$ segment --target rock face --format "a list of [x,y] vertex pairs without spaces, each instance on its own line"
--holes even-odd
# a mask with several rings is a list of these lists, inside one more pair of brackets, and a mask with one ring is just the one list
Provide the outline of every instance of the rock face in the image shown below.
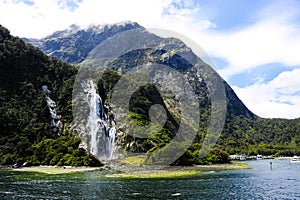
[[[77,26],[72,26],[64,31],[60,31],[40,40],[28,40],[49,55],[70,63],[77,64],[83,69],[90,69],[96,72],[113,71],[123,75],[111,87],[107,87],[112,80],[106,80],[103,84],[103,91],[98,91],[103,101],[104,109],[114,112],[111,118],[104,119],[94,114],[94,121],[82,124],[83,120],[79,120],[78,132],[84,138],[83,143],[87,150],[96,155],[101,159],[108,160],[113,157],[111,150],[100,153],[102,147],[106,150],[107,145],[114,146],[116,142],[123,149],[134,152],[147,152],[151,149],[159,148],[167,143],[178,143],[183,140],[187,142],[181,143],[179,148],[166,145],[165,152],[159,152],[156,156],[148,158],[152,163],[161,164],[171,163],[176,160],[168,160],[168,158],[178,158],[192,143],[197,132],[207,133],[198,137],[197,142],[203,142],[202,148],[210,150],[210,144],[214,145],[219,135],[214,133],[220,133],[227,115],[242,116],[248,118],[255,118],[254,114],[244,105],[226,82],[208,65],[193,53],[191,49],[178,39],[174,38],[162,38],[155,35],[135,23],[127,23],[114,25],[94,26],[83,29]],[[76,84],[79,85],[88,79],[100,80],[97,72],[90,76],[83,76],[80,69],[77,77],[84,77]],[[158,132],[163,136],[156,141],[154,134]],[[164,163],[157,163],[157,157],[163,157]],[[116,122],[112,128],[109,120]],[[178,155],[169,156],[170,153],[178,152]],[[133,125],[132,120],[141,126]],[[115,142],[110,142],[112,137]],[[90,105],[89,110],[93,110]],[[91,112],[87,115],[91,117]],[[100,148],[97,144],[101,143]],[[203,155],[208,153],[204,151]]]
[[71,25],[68,29],[56,32],[46,37],[39,40],[35,39],[31,39],[23,38],[24,41],[28,42],[41,49],[45,53],[50,56],[52,56],[71,64],[76,64],[82,62],[86,58],[90,51],[94,49],[97,45],[105,40],[110,37],[118,33],[140,27],[137,23],[121,23],[119,24],[110,25],[94,26],[90,26],[86,28],[82,28],[76,25]]
[[[110,51],[107,49],[103,49],[106,45],[100,45],[104,42],[120,33],[132,30],[138,30],[135,34],[136,40],[144,42],[146,46],[151,46],[153,49],[135,49],[120,56],[117,60],[112,63],[110,68],[119,72],[124,73],[128,70],[139,65],[146,64],[150,62],[154,62],[168,66],[183,73],[189,74],[191,83],[194,87],[195,93],[209,96],[208,90],[204,88],[207,83],[203,83],[203,74],[195,72],[191,69],[198,59],[189,48],[184,45],[180,40],[172,38],[167,39],[161,38],[151,34],[137,23],[121,23],[119,24],[91,26],[86,28],[82,28],[76,25],[72,25],[68,29],[56,32],[46,37],[39,40],[35,39],[24,39],[40,49],[47,54],[72,64],[84,63],[84,65],[91,65],[91,60],[94,67],[101,68],[101,67],[95,58],[99,55],[103,55],[103,52]],[[245,116],[248,118],[254,118],[255,116],[243,103],[237,96],[229,85],[224,81],[228,107],[228,111],[232,114]],[[188,57],[189,62],[184,58]],[[199,61],[204,65],[203,61]]]

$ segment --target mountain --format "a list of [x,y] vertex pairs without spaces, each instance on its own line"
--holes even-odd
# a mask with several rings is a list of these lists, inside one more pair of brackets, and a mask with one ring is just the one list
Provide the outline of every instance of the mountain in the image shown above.
[[35,39],[31,39],[23,38],[24,41],[32,44],[40,49],[48,55],[55,57],[64,61],[71,64],[81,63],[87,56],[90,51],[95,48],[98,44],[102,42],[108,38],[118,33],[141,27],[136,23],[118,23],[120,24],[98,26],[94,25],[84,28],[77,25],[71,25],[68,29],[56,32],[46,37],[39,40]]
[[[299,123],[299,119],[292,120],[278,119],[266,119],[260,118],[252,113],[237,96],[227,83],[223,81],[226,95],[227,109],[226,122],[218,143],[224,149],[231,154],[238,153],[246,153],[249,155],[254,155],[260,153],[283,155],[290,155],[299,151],[299,129],[295,127]],[[60,31],[40,40],[29,40],[34,45],[38,45],[46,54],[54,56],[53,49],[62,53],[76,52],[78,46],[74,45],[67,46],[68,50],[65,50],[66,46],[64,42],[71,38],[72,44],[80,44],[79,48],[88,50],[83,55],[82,59],[73,60],[72,63],[79,64],[86,66],[94,66],[94,68],[99,68],[99,66],[94,58],[106,51],[103,43],[108,37],[103,37],[107,31],[111,33],[110,26],[114,28],[114,34],[108,36],[111,37],[126,31],[134,30],[138,30],[137,38],[151,38],[148,32],[142,27],[135,23],[127,23],[120,25],[93,26],[83,29],[79,27],[72,26],[68,29]],[[186,54],[195,58],[195,55],[178,40],[170,40],[166,39],[161,41],[165,49],[161,49],[157,48],[145,50],[145,49],[134,50],[123,55],[116,59],[109,67],[112,70],[124,73],[129,69],[137,65],[147,64],[149,58],[158,63],[169,66],[186,74],[192,74],[190,81],[193,82],[193,86],[196,93],[202,95],[202,102],[200,108],[204,126],[208,125],[207,119],[209,115],[209,98],[210,95],[204,82],[192,80],[192,76],[197,75],[190,71],[189,61],[185,60],[178,51],[166,60],[165,57],[172,48],[186,49]],[[93,35],[99,39],[94,41],[93,38],[83,43],[78,38],[83,38],[84,34]],[[168,101],[172,101],[168,96],[163,94],[166,106],[168,105]],[[69,63],[69,58],[57,57]],[[76,57],[76,53],[68,54],[71,58]],[[108,95],[102,94],[104,100]],[[200,141],[205,133],[197,139]],[[176,110],[173,109],[173,113],[176,117]],[[53,45],[49,41],[56,41]],[[147,108],[142,112],[147,113]],[[108,27],[105,31],[102,27]],[[171,42],[174,45],[166,45]],[[199,81],[202,77],[197,77]],[[207,128],[203,128],[204,133]],[[103,30],[103,32],[99,31],[94,30]],[[144,95],[148,92],[144,91]],[[131,143],[136,143],[132,140]]]
[[[272,119],[263,119],[255,115],[244,105],[226,82],[209,66],[198,57],[181,40],[174,38],[161,38],[151,33],[136,23],[83,27],[73,26],[42,39],[21,39],[11,36],[8,30],[1,26],[0,43],[0,86],[1,98],[0,115],[3,122],[0,126],[1,139],[0,154],[0,164],[21,164],[27,162],[31,164],[88,165],[96,165],[100,164],[89,152],[101,160],[113,159],[113,151],[121,156],[127,153],[143,153],[150,164],[162,164],[168,163],[183,165],[228,162],[228,154],[243,153],[250,155],[262,154],[275,155],[291,155],[300,152],[300,120]],[[204,157],[199,157],[204,147],[211,148],[207,143],[213,144],[217,142],[216,147]],[[180,76],[189,82],[188,86],[181,82]],[[178,160],[167,160],[166,155],[170,155]],[[222,131],[221,135],[216,134],[220,127]],[[157,158],[166,158],[159,163]],[[69,65],[64,62],[69,62],[75,65]],[[51,56],[46,56],[41,50]],[[186,86],[187,90],[180,90]],[[151,76],[152,82],[147,79]],[[134,88],[137,83],[140,87]],[[198,119],[194,123],[193,118]],[[184,143],[179,141],[189,141]]]
[[[291,155],[300,151],[299,147],[300,131],[297,127],[299,123],[299,119],[292,120],[280,119],[266,119],[258,117],[249,110],[237,96],[227,83],[223,81],[226,95],[227,109],[226,121],[221,135],[218,142],[226,151],[232,154],[237,153],[245,153],[249,155],[264,154]],[[92,39],[87,42],[81,44],[80,49],[87,49],[82,60],[82,59],[74,61],[73,63],[87,65],[95,63],[95,58],[105,51],[103,42],[108,38],[103,37],[106,31],[111,32],[108,27],[113,27],[114,31],[114,35],[109,35],[111,37],[126,31],[134,30],[138,30],[137,38],[145,43],[145,38],[153,37],[142,27],[134,22],[126,24],[106,25],[107,29],[104,32],[103,26],[93,26],[84,29],[77,27],[73,32],[67,31],[71,28],[59,32],[61,35],[55,33],[45,38],[38,40],[39,44],[43,51],[49,54],[53,48],[51,45],[46,47],[47,40],[53,41],[63,41],[63,38],[72,38],[73,42],[77,44],[80,43],[73,40],[75,38],[82,38],[83,33],[96,36],[103,39],[95,40]],[[135,66],[148,63],[149,58],[158,63],[163,64],[187,74],[194,75],[189,69],[190,62],[182,58],[183,53],[176,53],[166,59],[165,56],[171,48],[186,49],[185,55],[191,56],[195,58],[195,55],[178,40],[165,39],[161,41],[165,49],[160,49],[156,47],[152,50],[141,49],[132,51],[121,56],[114,61],[109,68],[115,71],[126,73],[126,68],[131,68]],[[207,112],[210,105],[207,101],[210,94],[207,90],[207,82],[199,81],[191,77],[190,81],[193,82],[195,93],[200,94],[204,97],[200,108],[203,120],[203,124],[207,126],[207,119],[209,115]],[[65,44],[58,42],[55,48],[61,52],[65,52]],[[72,47],[67,46],[71,49],[67,52],[76,52],[77,45]],[[93,45],[94,49],[87,48]],[[76,54],[71,54],[71,57],[76,56]],[[163,99],[168,99],[166,94]],[[104,94],[101,98],[107,98]],[[96,31],[94,30],[103,30],[102,32]],[[174,43],[168,46],[167,43]],[[197,78],[201,81],[201,76]],[[202,131],[206,131],[205,127]],[[96,65],[95,68],[100,67]]]
[[[100,45],[105,40],[123,32],[127,32],[131,30],[140,30],[142,34],[149,38],[149,33],[142,27],[136,23],[124,23],[109,25],[93,25],[86,28],[81,28],[76,25],[72,25],[67,29],[60,31],[58,31],[46,37],[39,40],[35,39],[24,39],[24,41],[28,42],[40,49],[49,56],[52,56],[71,64],[78,64],[83,62],[91,53],[95,52],[96,47]],[[252,118],[256,117],[243,103],[234,92],[228,84],[224,81],[225,88],[228,106],[228,110],[235,115],[242,115],[248,118]],[[179,62],[183,61],[183,67],[185,62],[178,54],[174,54],[168,61],[159,61],[159,63],[168,65],[177,70],[182,70],[173,67],[182,64]],[[161,51],[155,51],[156,57],[161,56],[167,52]],[[176,40],[178,48],[182,48],[182,42]],[[130,60],[138,61],[132,53]],[[196,57],[190,50],[185,53]],[[138,64],[142,64],[142,62],[136,62],[130,66],[135,66]],[[143,52],[134,51],[136,55]],[[163,44],[166,41],[162,41]],[[125,55],[129,57],[129,54]],[[94,55],[95,58],[98,55]]]

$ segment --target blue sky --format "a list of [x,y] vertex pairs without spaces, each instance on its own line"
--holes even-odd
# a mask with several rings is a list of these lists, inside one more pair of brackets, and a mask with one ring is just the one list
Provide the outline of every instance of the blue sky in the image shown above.
[[300,12],[300,1],[294,0],[254,0],[250,1],[236,0],[114,0],[0,0],[0,24],[10,29],[12,34],[22,37],[28,37],[41,38],[57,30],[62,30],[75,23],[84,26],[92,24],[114,23],[124,21],[135,21],[147,28],[157,28],[173,30],[190,38],[203,48],[214,64],[214,67],[219,73],[232,87],[249,109],[259,116],[277,118],[293,118],[300,117]]

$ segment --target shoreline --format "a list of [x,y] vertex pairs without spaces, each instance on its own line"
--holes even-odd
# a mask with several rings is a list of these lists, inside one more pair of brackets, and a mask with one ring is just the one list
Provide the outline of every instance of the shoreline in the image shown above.
[[145,169],[144,166],[132,166],[128,165],[128,166],[123,168],[123,171],[120,166],[116,169],[118,169],[120,173],[116,173],[109,176],[111,177],[122,178],[173,178],[186,177],[194,175],[198,175],[203,173],[206,172],[211,172],[227,170],[243,170],[250,169],[247,164],[246,162],[232,162],[234,163],[222,164],[203,165],[187,166],[151,166]]
[[66,166],[62,167],[58,166],[37,166],[17,168],[5,168],[13,171],[26,172],[33,172],[47,174],[52,175],[61,174],[78,173],[100,171],[106,171],[105,177],[124,178],[170,178],[183,177],[200,174],[204,172],[218,171],[227,170],[233,170],[250,169],[245,162],[232,162],[234,163],[224,164],[205,165],[185,166],[163,166],[129,165],[117,165],[97,167],[76,167]]
[[24,172],[34,172],[48,174],[65,174],[70,173],[87,172],[98,171],[105,170],[105,167],[79,167],[65,166],[59,167],[61,166],[34,166],[30,167],[12,168],[9,170]]
[[292,160],[293,156],[289,157],[288,156],[286,157],[276,157],[273,159],[278,160]]

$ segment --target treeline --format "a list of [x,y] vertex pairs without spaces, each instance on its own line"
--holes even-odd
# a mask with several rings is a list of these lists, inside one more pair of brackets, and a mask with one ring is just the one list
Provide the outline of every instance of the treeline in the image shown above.
[[49,165],[66,166],[99,166],[103,165],[93,155],[87,154],[85,150],[78,147],[81,141],[80,139],[74,135],[66,135],[60,137],[56,139],[52,139],[48,138],[43,140],[35,145],[33,145],[26,138],[22,141],[18,142],[13,152],[6,154],[2,156],[1,164],[6,165],[29,166]]
[[231,154],[242,154],[244,153],[250,156],[259,154],[266,155],[281,156],[285,156],[300,155],[300,119],[295,119],[291,120],[285,119],[274,119],[256,118],[252,119],[246,118],[242,116],[229,116],[226,120],[225,126],[221,137],[218,142],[222,146],[224,150]]

